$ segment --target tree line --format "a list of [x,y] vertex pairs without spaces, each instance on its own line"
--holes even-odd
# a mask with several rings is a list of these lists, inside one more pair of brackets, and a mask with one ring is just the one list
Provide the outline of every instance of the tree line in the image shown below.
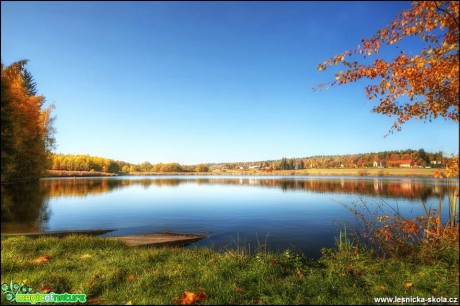
[[418,166],[423,167],[431,167],[435,168],[445,166],[445,158],[442,152],[437,152],[433,153],[427,152],[423,149],[416,150],[409,149],[397,151],[388,151],[373,153],[369,153],[345,155],[326,155],[298,158],[288,158],[284,157],[279,160],[258,161],[249,163],[245,162],[213,164],[212,168],[220,169],[239,170],[245,170],[250,168],[256,166],[263,170],[289,170],[315,168],[357,168],[374,167],[376,162],[379,167],[391,167],[390,161],[411,160]]
[[101,157],[87,155],[57,154],[53,154],[51,157],[51,170],[72,171],[108,172],[109,173],[133,173],[140,172],[144,173],[155,172],[208,172],[209,168],[207,165],[203,164],[189,166],[176,163],[162,163],[152,164],[148,161],[139,164],[135,164]]
[[172,172],[208,172],[214,169],[225,170],[246,170],[255,166],[262,170],[289,170],[315,168],[356,168],[373,167],[375,162],[383,166],[389,166],[389,161],[406,160],[412,160],[422,167],[442,167],[445,163],[445,159],[442,152],[433,153],[425,152],[425,149],[414,150],[409,149],[401,151],[387,151],[383,152],[348,155],[317,156],[301,158],[283,158],[279,160],[274,160],[254,162],[187,165],[182,165],[178,163],[159,163],[153,164],[147,161],[142,163],[136,164],[101,157],[86,155],[58,154],[51,154],[50,170],[73,171],[105,172],[118,174],[129,173]]
[[50,115],[54,106],[44,107],[45,97],[37,94],[37,86],[30,72],[25,67],[28,60],[22,60],[6,66],[1,62],[1,183],[8,183],[38,179],[49,166],[49,156],[54,144],[53,134],[54,130],[53,124],[54,118]]

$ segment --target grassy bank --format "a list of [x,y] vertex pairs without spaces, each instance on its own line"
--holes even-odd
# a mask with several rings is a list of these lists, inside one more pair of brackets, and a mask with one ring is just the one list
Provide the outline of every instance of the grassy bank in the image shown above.
[[[370,176],[385,177],[389,176],[402,177],[433,177],[436,169],[414,168],[385,168],[381,169],[377,168],[351,168],[349,169],[312,169],[290,170],[279,170],[267,172],[263,171],[249,170],[244,171],[240,170],[228,170],[222,171],[216,170],[208,172],[196,173],[198,172],[134,172],[119,175],[194,175],[240,175],[283,176],[307,175],[316,176]],[[67,177],[106,176],[116,176],[116,174],[103,172],[73,171],[48,170],[47,177]]]
[[117,176],[117,175],[113,173],[94,171],[73,171],[53,170],[47,170],[46,177],[90,177],[111,176]]
[[[448,246],[440,253],[432,254],[426,250],[405,259],[384,259],[348,246],[339,251],[327,250],[319,261],[313,261],[291,252],[268,254],[246,255],[242,250],[217,252],[208,249],[154,248],[130,248],[117,241],[81,236],[71,236],[66,238],[45,238],[33,239],[22,237],[2,237],[2,264],[1,283],[25,281],[35,292],[76,293],[86,293],[89,304],[176,304],[182,302],[184,292],[202,292],[200,304],[374,304],[374,297],[458,297],[459,287],[458,246]],[[2,304],[8,303],[2,294]]]

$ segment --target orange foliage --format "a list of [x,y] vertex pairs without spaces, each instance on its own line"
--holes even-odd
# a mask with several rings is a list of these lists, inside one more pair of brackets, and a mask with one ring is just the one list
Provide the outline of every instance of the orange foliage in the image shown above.
[[51,258],[49,255],[45,255],[43,256],[42,256],[32,260],[30,260],[30,263],[39,264],[43,264],[48,262],[52,259]]
[[27,61],[22,61],[16,62],[7,67],[1,63],[2,106],[1,104],[2,120],[1,130],[2,144],[2,161],[1,174],[2,182],[22,181],[39,178],[46,167],[48,159],[48,154],[53,147],[54,139],[52,134],[54,130],[53,124],[53,119],[50,115],[54,106],[52,105],[45,109],[43,107],[45,100],[45,96],[38,96],[30,93],[26,88],[28,84],[23,75],[27,71],[25,68]]
[[448,162],[445,168],[445,172],[444,173],[439,170],[435,171],[433,176],[436,178],[455,178],[459,177],[459,176],[458,155],[457,157],[451,158]]
[[382,254],[396,256],[407,254],[422,241],[422,234],[427,225],[428,218],[422,216],[410,219],[406,219],[399,215],[392,216],[388,215],[377,216],[376,223],[367,223],[367,230],[363,231],[362,237],[367,240],[373,245],[377,246]]
[[458,155],[457,157],[450,160],[446,167],[446,177],[449,178],[454,178],[459,176],[459,170],[458,159]]
[[[330,82],[330,86],[351,83],[363,78],[376,80],[375,84],[369,85],[364,89],[368,99],[373,100],[380,96],[379,105],[374,107],[373,111],[390,116],[398,116],[390,130],[400,130],[402,124],[412,118],[417,119],[430,120],[439,116],[450,120],[459,121],[459,26],[459,1],[414,1],[411,8],[399,14],[393,22],[379,31],[370,39],[362,39],[362,44],[353,50],[348,50],[325,61],[317,67],[321,71],[338,64],[345,66],[345,70],[335,74],[335,81]],[[408,36],[418,36],[424,41],[425,45],[419,54],[401,52],[393,61],[387,61],[381,58],[375,59],[370,65],[360,64],[356,61],[348,61],[346,57],[359,56],[366,57],[378,52],[382,45],[393,45]],[[399,98],[404,96],[408,98],[405,103],[397,102]],[[317,89],[321,89],[324,85],[320,84]]]
[[41,287],[40,292],[44,294],[52,292],[53,292],[57,291],[51,286],[52,285],[46,284]]
[[207,297],[206,293],[202,292],[197,292],[195,293],[187,291],[184,291],[183,295],[182,293],[182,298],[177,298],[176,301],[178,303],[181,305],[191,305],[203,300],[205,300],[208,298]]
[[297,267],[296,274],[299,278],[302,278],[303,276],[303,272],[298,268]]

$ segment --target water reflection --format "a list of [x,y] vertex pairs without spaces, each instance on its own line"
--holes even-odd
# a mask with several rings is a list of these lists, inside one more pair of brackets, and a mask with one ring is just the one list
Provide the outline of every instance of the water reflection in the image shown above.
[[39,182],[33,182],[29,183],[17,183],[13,185],[1,185],[1,228],[2,232],[33,232],[42,230],[46,230],[46,225],[50,217],[50,211],[48,207],[47,192],[42,187]]
[[[290,177],[215,177],[207,176],[193,177],[139,177],[44,179],[34,184],[2,186],[2,232],[22,232],[56,230],[75,230],[109,228],[117,229],[112,235],[140,234],[165,231],[199,233],[205,233],[210,237],[193,245],[217,247],[234,246],[234,240],[256,246],[267,237],[270,250],[295,246],[310,256],[319,256],[321,247],[332,247],[338,230],[344,222],[354,222],[354,216],[339,203],[350,203],[362,198],[371,206],[382,198],[389,203],[395,203],[404,215],[424,215],[422,201],[426,202],[428,207],[437,207],[439,196],[447,204],[445,180],[392,178]],[[448,211],[444,208],[442,218],[447,217]]]
[[152,186],[161,187],[176,187],[183,184],[212,185],[233,185],[272,188],[277,188],[287,192],[296,191],[306,191],[310,192],[367,195],[372,196],[421,200],[425,201],[429,198],[437,197],[446,193],[446,184],[439,180],[421,179],[396,179],[374,178],[369,179],[343,178],[247,178],[224,177],[190,178],[148,178],[137,177],[129,178],[55,179],[41,180],[41,188],[45,194],[51,197],[86,196],[92,194],[104,193],[131,186],[140,186],[147,188]]

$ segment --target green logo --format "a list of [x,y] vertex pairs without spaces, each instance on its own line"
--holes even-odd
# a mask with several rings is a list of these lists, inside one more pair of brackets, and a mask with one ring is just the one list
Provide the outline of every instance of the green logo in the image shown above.
[[19,284],[14,283],[11,279],[9,284],[5,283],[1,285],[2,293],[5,297],[8,302],[28,303],[32,304],[41,303],[48,303],[52,302],[61,303],[77,303],[75,302],[86,303],[86,294],[71,294],[65,293],[61,294],[57,294],[53,292],[44,294],[38,292],[34,293],[31,293],[32,289],[31,287],[26,285],[24,281]]

